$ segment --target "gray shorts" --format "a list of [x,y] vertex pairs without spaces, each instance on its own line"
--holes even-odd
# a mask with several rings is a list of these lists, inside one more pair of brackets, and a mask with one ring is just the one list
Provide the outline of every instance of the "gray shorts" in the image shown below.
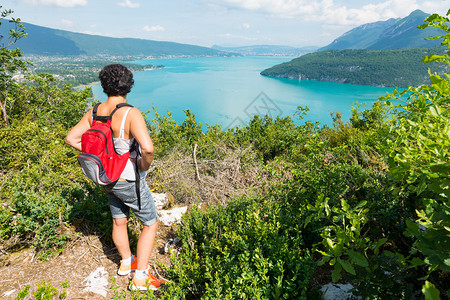
[[112,217],[116,219],[128,217],[131,209],[140,221],[145,225],[149,226],[154,224],[158,221],[158,216],[154,201],[147,183],[145,179],[141,179],[140,182],[141,210],[139,210],[137,199],[135,181],[120,181],[103,187],[104,192],[105,191],[108,198]]

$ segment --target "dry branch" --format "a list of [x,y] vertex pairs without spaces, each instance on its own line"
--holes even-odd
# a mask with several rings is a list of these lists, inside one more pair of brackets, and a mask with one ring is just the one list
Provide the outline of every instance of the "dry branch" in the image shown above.
[[261,187],[267,177],[251,146],[246,148],[231,148],[224,145],[215,145],[209,145],[208,152],[217,153],[216,157],[209,157],[203,158],[202,152],[207,151],[195,144],[191,153],[187,153],[175,148],[166,156],[154,160],[149,171],[148,182],[154,192],[169,192],[174,196],[176,204],[191,204],[200,202],[206,204],[212,202],[226,205],[231,197],[247,195]]

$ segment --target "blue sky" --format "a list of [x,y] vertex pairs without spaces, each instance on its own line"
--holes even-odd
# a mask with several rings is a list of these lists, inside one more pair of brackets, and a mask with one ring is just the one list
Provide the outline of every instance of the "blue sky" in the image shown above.
[[140,0],[2,0],[3,9],[14,9],[13,16],[21,18],[23,22],[54,28],[77,32],[115,37],[128,37],[193,44],[210,47],[215,44],[222,45],[258,45],[263,44],[300,46],[325,46],[345,32],[361,24],[406,16],[415,9],[420,9],[428,13],[438,13],[444,16],[450,7],[450,0],[346,0],[206,0],[168,0],[162,1]]

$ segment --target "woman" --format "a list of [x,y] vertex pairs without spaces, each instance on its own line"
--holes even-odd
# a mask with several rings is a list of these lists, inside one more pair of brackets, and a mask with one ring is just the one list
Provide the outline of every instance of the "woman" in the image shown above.
[[[122,154],[129,151],[135,139],[139,143],[141,155],[137,157],[136,153],[132,152],[125,168],[117,182],[103,187],[107,195],[113,220],[113,228],[112,237],[115,245],[122,258],[118,273],[120,275],[126,275],[135,270],[135,275],[132,280],[131,289],[138,290],[157,289],[164,281],[158,279],[151,275],[148,269],[148,265],[158,226],[158,216],[150,190],[144,178],[153,158],[154,148],[143,117],[140,111],[133,107],[122,107],[116,111],[112,118],[111,126],[114,144],[117,153]],[[99,76],[103,90],[109,98],[98,106],[97,116],[109,116],[119,103],[126,103],[126,98],[134,83],[132,72],[122,65],[118,64],[114,64],[103,67]],[[93,112],[91,108],[79,122],[68,134],[65,142],[81,152],[81,135],[92,126],[92,118]],[[127,224],[130,208],[144,225],[138,241],[136,257],[131,253],[127,230]],[[140,187],[141,209],[138,208],[138,202],[136,192],[136,166],[140,173]]]

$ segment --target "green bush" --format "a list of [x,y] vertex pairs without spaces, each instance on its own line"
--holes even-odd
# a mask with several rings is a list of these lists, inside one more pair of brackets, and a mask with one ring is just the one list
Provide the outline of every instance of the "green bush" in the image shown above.
[[210,207],[205,213],[196,208],[183,218],[184,225],[179,233],[183,240],[183,251],[168,271],[176,282],[176,289],[181,289],[191,298],[201,297],[205,299],[215,299],[219,298],[232,299],[306,299],[311,293],[308,288],[314,269],[315,264],[310,254],[303,246],[301,235],[293,236],[291,230],[284,230],[279,222],[279,214],[274,202],[263,202],[255,198],[243,198],[230,202],[227,207]]

